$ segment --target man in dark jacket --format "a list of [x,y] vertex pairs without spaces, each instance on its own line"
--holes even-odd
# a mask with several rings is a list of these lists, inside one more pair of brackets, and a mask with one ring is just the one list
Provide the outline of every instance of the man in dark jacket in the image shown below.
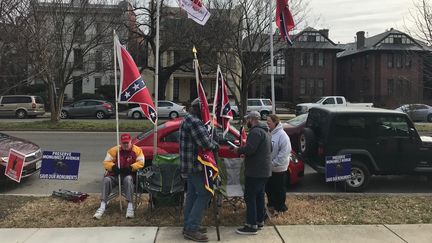
[[257,111],[252,111],[245,117],[249,131],[245,146],[238,148],[233,148],[236,153],[245,155],[245,191],[244,198],[246,205],[246,223],[244,227],[236,230],[237,233],[250,235],[251,234],[257,234],[258,227],[262,227],[264,225],[265,209],[265,203],[264,199],[265,189],[265,184],[272,173],[271,168],[271,137],[267,124],[259,122],[260,115]]

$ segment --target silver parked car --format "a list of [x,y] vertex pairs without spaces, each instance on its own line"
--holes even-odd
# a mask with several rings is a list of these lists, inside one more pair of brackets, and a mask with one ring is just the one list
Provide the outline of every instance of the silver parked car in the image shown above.
[[413,121],[423,121],[432,122],[432,107],[428,105],[424,104],[407,104],[401,106],[395,109],[405,113],[408,114]]
[[60,118],[63,119],[77,117],[95,117],[98,119],[104,119],[109,117],[115,114],[115,110],[113,106],[110,102],[103,100],[84,99],[79,101],[78,101],[71,104],[63,107],[61,111]]
[[[187,112],[185,106],[180,105],[170,101],[165,100],[162,100],[158,101],[158,107],[157,111],[158,113],[158,117],[167,117],[171,119],[177,118],[178,117],[185,116]],[[130,109],[127,114],[128,118],[140,119],[144,117],[143,111],[142,111],[140,107],[136,107],[131,109]]]

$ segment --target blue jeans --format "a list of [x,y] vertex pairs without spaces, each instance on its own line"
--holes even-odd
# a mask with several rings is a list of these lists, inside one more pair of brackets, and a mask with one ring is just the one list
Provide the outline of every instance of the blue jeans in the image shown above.
[[204,210],[208,207],[210,199],[212,194],[205,189],[203,179],[203,172],[198,173],[192,173],[188,174],[187,181],[187,190],[185,207],[184,212],[184,229],[190,231],[197,231],[201,223]]
[[265,190],[265,185],[268,179],[269,178],[261,178],[249,177],[245,176],[245,189],[244,198],[246,205],[246,224],[252,227],[256,228],[258,223],[264,222],[265,212],[265,202],[264,198]]

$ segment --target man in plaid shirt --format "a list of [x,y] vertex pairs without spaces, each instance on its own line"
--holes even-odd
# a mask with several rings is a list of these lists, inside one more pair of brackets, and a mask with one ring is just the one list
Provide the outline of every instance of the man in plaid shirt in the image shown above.
[[182,175],[187,181],[187,192],[184,213],[184,225],[183,234],[185,238],[195,241],[202,242],[208,241],[205,228],[200,227],[203,213],[207,207],[212,194],[204,188],[204,171],[203,166],[198,160],[198,148],[217,150],[218,148],[218,144],[210,138],[209,133],[201,119],[200,112],[200,104],[199,99],[195,99],[191,104],[191,108],[188,115],[187,114],[180,128],[180,151],[181,171]]

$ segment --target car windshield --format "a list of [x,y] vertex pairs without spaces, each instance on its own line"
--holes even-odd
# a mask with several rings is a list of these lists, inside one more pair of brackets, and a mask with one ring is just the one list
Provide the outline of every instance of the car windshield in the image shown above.
[[300,115],[294,118],[287,121],[285,122],[293,126],[297,126],[303,123],[305,123],[305,122],[307,119],[308,114],[304,114]]
[[[149,127],[151,128],[148,128],[141,133],[136,137],[140,140],[141,140],[150,135],[154,132],[153,126]],[[166,126],[165,123],[160,125],[157,128],[158,131],[162,129]]]
[[271,100],[267,99],[263,99],[265,100],[262,100],[263,104],[267,106],[271,106],[272,104]]
[[318,103],[322,102],[325,98],[326,97],[321,97],[321,98],[314,102],[314,103]]

